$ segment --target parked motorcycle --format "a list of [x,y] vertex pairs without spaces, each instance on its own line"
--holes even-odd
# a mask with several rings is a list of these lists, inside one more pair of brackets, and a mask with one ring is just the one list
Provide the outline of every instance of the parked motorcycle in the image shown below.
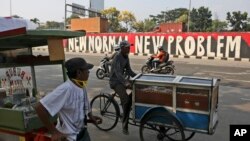
[[163,65],[157,67],[159,68],[155,69],[151,69],[154,68],[153,59],[155,59],[151,57],[146,61],[146,65],[143,65],[141,69],[141,72],[144,73],[151,73],[164,74],[168,74],[173,75],[174,73],[175,68],[174,61],[170,60]]
[[110,71],[106,70],[110,68],[106,68],[107,65],[105,64],[109,63],[109,57],[108,59],[107,54],[100,62],[100,64],[96,72],[96,75],[98,79],[103,79],[105,77],[109,77],[109,73],[108,72]]
[[[110,60],[108,56],[106,54],[105,56],[100,62],[100,64],[96,72],[96,75],[98,79],[104,79],[102,78],[107,77],[109,78],[109,73],[111,69],[111,65],[107,65],[105,64],[109,63]],[[125,70],[124,75],[125,79],[129,79],[129,76],[126,72]],[[109,67],[106,67],[107,66]]]

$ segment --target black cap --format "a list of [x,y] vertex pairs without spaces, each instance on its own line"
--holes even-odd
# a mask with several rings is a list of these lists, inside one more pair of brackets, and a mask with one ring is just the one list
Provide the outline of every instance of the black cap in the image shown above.
[[130,47],[131,45],[128,41],[124,40],[120,42],[120,47]]
[[78,70],[78,69],[82,69],[86,70],[88,69],[92,69],[94,65],[92,64],[87,63],[85,60],[85,59],[77,57],[78,58],[73,58],[68,60],[65,62],[65,66],[67,70],[68,71],[72,72]]

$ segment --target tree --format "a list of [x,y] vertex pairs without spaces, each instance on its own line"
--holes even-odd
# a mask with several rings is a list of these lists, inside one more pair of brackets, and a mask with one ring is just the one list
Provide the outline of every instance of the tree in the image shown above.
[[209,31],[211,29],[212,23],[212,17],[211,19],[212,15],[211,12],[208,8],[202,7],[198,8],[200,9],[195,9],[194,7],[190,13],[190,31],[198,32],[202,32]]
[[104,15],[105,15],[105,16],[108,20],[109,26],[109,30],[113,32],[119,32],[121,30],[121,26],[119,22],[118,17],[120,13],[121,12],[114,7],[111,7],[111,8],[103,10],[103,11],[100,12]]
[[212,26],[210,31],[216,32],[225,31],[227,30],[227,27],[228,25],[226,21],[221,21],[217,19],[212,21]]
[[188,10],[185,8],[179,8],[171,10],[166,13],[167,17],[166,18],[166,22],[174,22],[179,18],[184,15],[188,16],[186,15],[188,15]]
[[136,22],[136,18],[135,18],[134,14],[128,11],[122,11],[119,15],[118,20],[119,18],[119,21],[125,24],[125,28],[129,33],[132,29],[132,27],[135,22]]
[[133,29],[137,32],[144,32],[144,22],[142,21],[137,21],[139,22],[135,22],[133,25]]
[[188,10],[185,8],[179,8],[175,9],[167,11],[161,11],[161,13],[156,15],[155,17],[155,15],[151,15],[149,16],[151,20],[152,20],[159,24],[165,22],[174,22],[180,18],[181,16],[186,15],[187,17],[188,13]]
[[248,18],[247,22],[248,20],[247,27],[247,31],[250,31],[250,18]]
[[247,12],[242,13],[239,11],[236,12],[235,10],[233,13],[232,11],[232,15],[229,11],[227,14],[227,18],[226,18],[229,24],[231,25],[228,25],[232,28],[231,31],[247,31],[247,23],[248,17],[247,19],[248,15]]
[[135,22],[133,26],[133,29],[137,32],[148,32],[153,31],[153,30],[156,26],[157,25],[155,21],[150,19],[146,19],[143,21]]
[[61,23],[54,21],[47,21],[46,24],[45,28],[48,29],[58,29],[62,28],[63,23]]
[[40,20],[38,18],[34,18],[29,20],[36,24],[40,25]]
[[250,24],[247,24],[247,27],[246,31],[250,31]]
[[70,24],[71,23],[71,19],[79,19],[80,18],[79,15],[75,14],[71,14],[71,16],[67,18],[66,19],[66,25]]
[[16,18],[21,18],[21,19],[23,18],[17,15],[14,15],[11,17]]
[[186,14],[181,15],[179,18],[178,17],[175,21],[175,22],[180,23],[187,23],[188,19],[188,15]]

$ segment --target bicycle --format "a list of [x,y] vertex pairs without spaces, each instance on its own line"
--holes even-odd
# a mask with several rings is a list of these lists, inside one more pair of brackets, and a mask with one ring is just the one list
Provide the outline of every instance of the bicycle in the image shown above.
[[[155,137],[159,140],[163,140],[165,138],[167,138],[174,141],[185,141],[190,139],[194,136],[195,132],[191,132],[185,131],[184,130],[180,121],[175,116],[175,115],[170,112],[163,111],[162,109],[156,110],[155,109],[151,111],[153,112],[148,112],[145,116],[145,118],[144,118],[139,121],[135,121],[133,117],[131,118],[130,116],[130,120],[129,125],[139,126],[140,130],[140,135],[141,141],[153,140],[151,139],[153,138],[148,138],[145,136],[157,136]],[[117,126],[119,120],[122,116],[119,105],[115,98],[120,96],[116,93],[114,92],[110,94],[108,93],[103,93],[101,92],[100,94],[94,97],[91,101],[92,112],[93,114],[102,118],[102,122],[101,124],[97,124],[96,127],[100,129],[100,130],[107,131],[111,130]]]

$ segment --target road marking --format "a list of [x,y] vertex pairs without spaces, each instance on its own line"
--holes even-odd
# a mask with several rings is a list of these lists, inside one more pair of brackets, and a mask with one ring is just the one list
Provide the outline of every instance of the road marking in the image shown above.
[[[244,80],[230,79],[226,78],[222,75],[217,75],[213,74],[213,77],[217,76],[217,77],[222,79],[223,80],[236,81],[241,82],[250,83],[250,81]],[[205,73],[194,73],[200,75],[205,75]],[[208,72],[208,71],[207,70],[207,72]]]
[[250,81],[244,80],[231,79],[226,79],[224,80],[236,81],[243,82],[250,83]]
[[250,99],[246,98],[239,98],[242,100],[246,101],[250,101]]
[[203,71],[201,72],[214,73],[218,73],[232,75],[241,75],[250,74],[250,72],[246,72],[236,73],[222,72],[208,71]]

